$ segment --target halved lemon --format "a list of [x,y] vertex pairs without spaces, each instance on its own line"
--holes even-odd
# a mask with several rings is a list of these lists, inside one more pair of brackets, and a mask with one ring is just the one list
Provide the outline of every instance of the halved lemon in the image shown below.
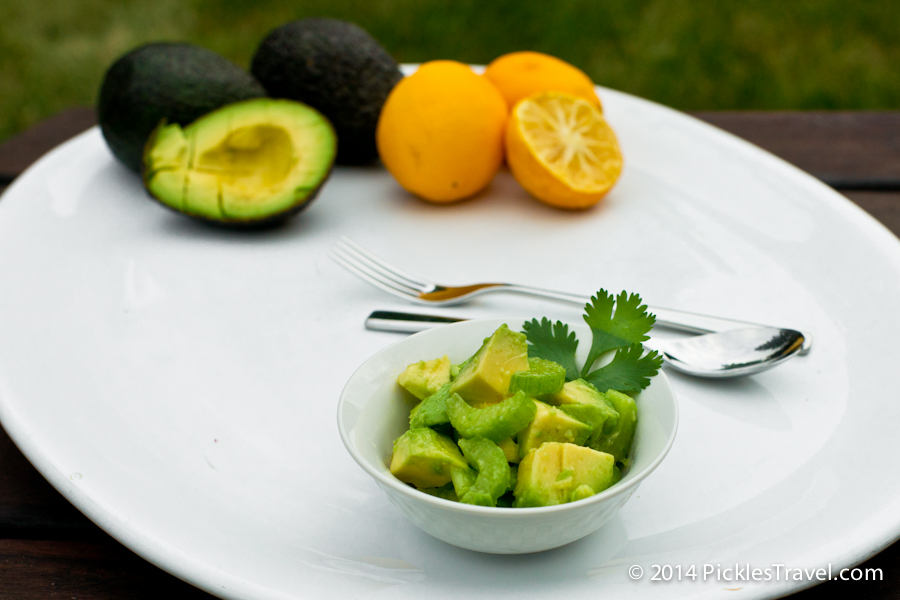
[[545,92],[524,99],[517,103],[508,122],[506,139],[508,164],[517,181],[533,196],[552,206],[569,209],[583,209],[596,204],[614,185],[621,173],[623,161],[616,137],[599,110],[589,102],[576,96],[559,92]]

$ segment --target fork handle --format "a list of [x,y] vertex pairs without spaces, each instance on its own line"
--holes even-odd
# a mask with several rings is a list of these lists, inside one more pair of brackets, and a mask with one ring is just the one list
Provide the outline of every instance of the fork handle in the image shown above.
[[[656,315],[656,324],[673,329],[691,333],[703,333],[718,332],[740,328],[762,326],[757,324],[681,311],[648,306],[648,311]],[[508,284],[501,287],[505,291],[554,299],[583,305],[589,302],[591,298],[580,295],[521,285]]]
[[[753,327],[769,327],[761,324],[694,313],[658,307],[648,306],[648,311],[656,315],[656,325],[680,331],[691,333],[703,333],[720,332],[742,328]],[[564,301],[582,305],[589,302],[590,298],[580,295],[513,284],[508,284],[501,287],[505,291],[542,297]],[[801,353],[805,354],[812,347],[812,337],[804,333],[804,344]]]

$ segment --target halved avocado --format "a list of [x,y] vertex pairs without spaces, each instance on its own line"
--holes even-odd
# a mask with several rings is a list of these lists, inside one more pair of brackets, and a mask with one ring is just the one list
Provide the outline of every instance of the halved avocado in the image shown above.
[[144,152],[143,181],[151,195],[170,208],[201,219],[236,225],[255,225],[282,219],[306,207],[314,198],[331,171],[337,148],[337,137],[329,121],[313,108],[298,102],[263,98],[235,103],[209,113],[184,128],[177,124],[162,124],[153,132]]

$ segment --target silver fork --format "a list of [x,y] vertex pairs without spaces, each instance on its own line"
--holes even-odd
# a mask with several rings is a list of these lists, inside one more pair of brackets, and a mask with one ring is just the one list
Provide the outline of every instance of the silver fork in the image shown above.
[[[446,306],[463,304],[480,295],[496,292],[518,293],[574,303],[582,305],[590,300],[586,296],[508,283],[482,283],[459,286],[447,286],[407,273],[388,263],[343,235],[332,248],[329,256],[347,270],[386,292],[416,304],[431,306]],[[676,330],[693,333],[719,332],[750,327],[768,327],[760,324],[664,308],[648,306],[648,310],[656,315],[656,324]],[[808,352],[812,343],[812,338],[803,332],[805,340],[802,353]]]

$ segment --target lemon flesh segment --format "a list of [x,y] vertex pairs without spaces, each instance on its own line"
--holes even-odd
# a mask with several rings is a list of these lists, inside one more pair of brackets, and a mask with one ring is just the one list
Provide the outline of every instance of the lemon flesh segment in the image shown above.
[[603,192],[609,189],[619,176],[622,168],[622,158],[615,135],[598,109],[585,100],[573,96],[558,94],[543,94],[521,101],[516,110],[519,127],[524,140],[540,163],[559,179],[575,191],[591,193]]

